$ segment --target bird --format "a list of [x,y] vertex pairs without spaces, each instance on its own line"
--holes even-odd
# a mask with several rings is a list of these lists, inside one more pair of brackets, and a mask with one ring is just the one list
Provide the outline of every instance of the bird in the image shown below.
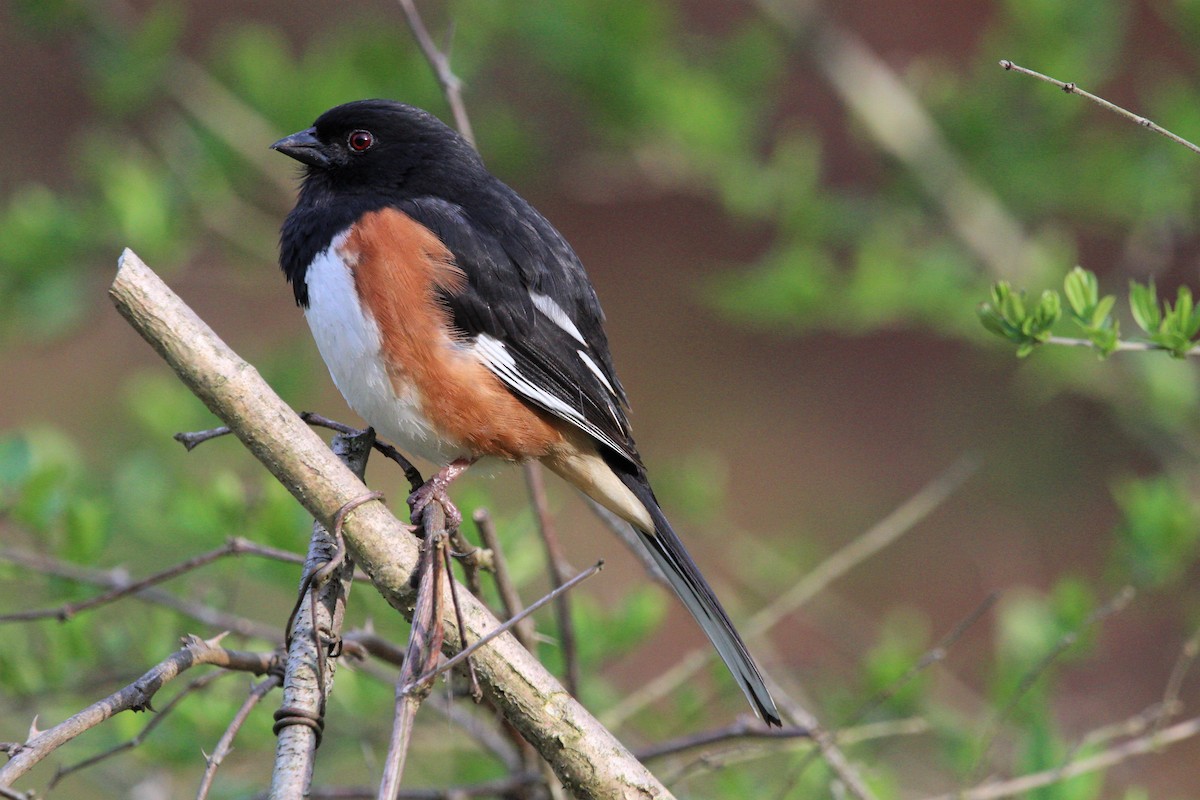
[[752,655],[658,503],[630,430],[627,395],[615,372],[598,297],[577,255],[557,229],[518,193],[488,171],[474,147],[432,113],[393,100],[371,99],[344,103],[321,114],[311,126],[270,145],[303,165],[297,200],[280,229],[280,263],[333,380],[351,408],[386,438],[442,467],[410,498],[415,518],[430,501],[443,501],[448,484],[480,458],[514,462],[538,461],[627,523],[719,654],[760,720],[780,727],[779,710]]

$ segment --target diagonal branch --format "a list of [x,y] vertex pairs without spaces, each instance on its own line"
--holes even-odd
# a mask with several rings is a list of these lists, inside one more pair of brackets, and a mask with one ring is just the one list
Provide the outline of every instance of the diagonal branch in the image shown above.
[[[320,742],[318,728],[322,721],[327,698],[332,689],[333,661],[325,658],[325,648],[340,635],[354,568],[353,560],[343,559],[323,585],[310,587],[315,575],[325,570],[341,549],[338,538],[319,522],[314,522],[301,587],[302,593],[288,636],[288,648],[281,705],[275,716],[278,737],[272,776],[272,798],[302,798],[310,788],[316,749]],[[331,441],[331,450],[358,478],[364,476],[375,435],[369,430],[354,434],[340,433]]]
[[[329,525],[336,511],[368,490],[263,381],[256,370],[231,351],[132,251],[125,251],[110,293],[119,310],[217,416],[227,423],[250,450],[316,518]],[[672,795],[616,738],[593,717],[511,636],[504,634],[472,656],[485,695],[553,767],[557,777],[580,798],[668,798]],[[369,503],[358,508],[346,520],[343,532],[350,554],[392,606],[408,617],[415,596],[411,580],[419,558],[417,544],[407,527],[380,503]],[[480,640],[500,623],[481,603],[464,591],[461,598],[467,639]],[[445,620],[447,653],[460,650],[462,638],[451,614]]]
[[123,711],[149,710],[152,699],[162,686],[193,666],[206,664],[263,674],[271,668],[276,660],[274,654],[233,651],[218,646],[219,638],[205,640],[190,635],[185,637],[183,647],[126,687],[93,704],[52,728],[35,734],[26,742],[10,751],[11,760],[0,770],[0,787],[7,787],[60,746]]

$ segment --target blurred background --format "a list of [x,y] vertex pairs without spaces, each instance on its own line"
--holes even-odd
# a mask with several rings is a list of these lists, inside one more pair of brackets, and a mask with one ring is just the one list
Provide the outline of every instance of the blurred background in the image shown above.
[[[1180,658],[1197,627],[1199,405],[1195,366],[1154,352],[1100,358],[1081,348],[1042,348],[1023,360],[979,325],[976,309],[997,279],[1040,293],[1078,264],[1096,272],[1129,333],[1128,282],[1153,278],[1164,295],[1198,280],[1197,155],[1077,98],[997,66],[1004,57],[1099,93],[1191,139],[1200,138],[1200,4],[1186,0],[809,3],[783,0],[456,0],[422,5],[430,29],[449,48],[485,162],[543,211],[577,249],[603,299],[616,364],[632,399],[634,429],[664,503],[737,622],[771,607],[779,621],[750,639],[772,676],[831,729],[912,720],[916,731],[847,747],[880,797],[921,797],[1047,769],[1099,751],[1196,713],[1196,682]],[[305,515],[234,441],[217,440],[187,454],[169,437],[215,422],[113,310],[105,294],[120,249],[131,246],[294,405],[357,424],[331,384],[276,263],[277,228],[293,202],[298,170],[267,146],[344,100],[390,96],[451,116],[395,2],[35,1],[0,3],[0,548],[141,576],[239,535],[303,552]],[[44,728],[131,679],[167,654],[181,634],[218,632],[172,612],[128,601],[71,620],[6,626],[0,656],[0,741],[22,739],[35,713]],[[704,641],[689,619],[570,493],[550,479],[552,501],[569,560],[579,568],[603,556],[609,567],[572,596],[581,636],[582,700],[600,716]],[[158,798],[192,791],[203,760],[245,692],[236,678],[181,706],[139,749],[62,780],[51,796]],[[727,754],[733,765],[651,764],[681,796],[825,796],[830,778],[799,744]],[[386,744],[392,686],[361,672],[342,671],[318,782],[375,771]],[[627,716],[615,730],[635,746],[718,725],[746,710],[719,664]],[[292,568],[237,559],[170,583],[187,600],[280,625],[295,595]],[[1039,797],[1182,797],[1194,792],[1198,743],[1191,741],[1041,790]],[[528,601],[548,585],[519,469],[456,487],[461,508],[490,508]],[[891,543],[794,608],[779,598],[932,482],[943,496]],[[409,763],[414,786],[489,778],[497,767],[434,718]],[[0,562],[0,613],[90,597],[96,588]],[[263,785],[273,745],[265,710],[245,730],[213,796],[244,797]],[[59,752],[57,764],[75,762],[139,731],[145,720],[126,715]],[[403,642],[407,628],[363,585],[353,591],[351,617]],[[946,659],[901,685],[901,676],[995,592],[995,604],[955,639]],[[407,494],[402,474],[378,461],[368,476],[394,503]],[[1180,704],[1168,720],[1142,715],[1165,698]],[[1137,589],[1127,606],[1110,605],[1125,585]],[[562,666],[553,640],[541,656]],[[31,776],[43,787],[54,765]]]

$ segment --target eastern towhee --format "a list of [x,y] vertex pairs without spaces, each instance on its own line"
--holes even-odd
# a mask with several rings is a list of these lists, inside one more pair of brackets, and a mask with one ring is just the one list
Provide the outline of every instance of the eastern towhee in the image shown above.
[[446,468],[426,485],[439,491],[474,461],[487,456],[515,462],[536,459],[635,528],[639,538],[721,656],[760,718],[779,726],[778,710],[750,653],[655,499],[626,418],[627,397],[614,371],[597,296],[576,254],[556,229],[522,197],[486,170],[477,153],[463,138],[426,111],[389,100],[364,100],[335,107],[319,117],[314,125],[271,146],[306,165],[297,203],[281,229],[281,264],[334,381],[350,406],[384,436]]

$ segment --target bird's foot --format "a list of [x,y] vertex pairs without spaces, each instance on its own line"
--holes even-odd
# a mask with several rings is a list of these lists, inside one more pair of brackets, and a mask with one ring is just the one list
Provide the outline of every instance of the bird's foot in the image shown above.
[[409,496],[410,517],[414,525],[421,525],[423,514],[430,503],[437,502],[442,508],[446,518],[446,526],[448,530],[456,529],[462,523],[462,516],[447,494],[448,486],[474,462],[468,459],[456,459],[431,477],[421,486]]

